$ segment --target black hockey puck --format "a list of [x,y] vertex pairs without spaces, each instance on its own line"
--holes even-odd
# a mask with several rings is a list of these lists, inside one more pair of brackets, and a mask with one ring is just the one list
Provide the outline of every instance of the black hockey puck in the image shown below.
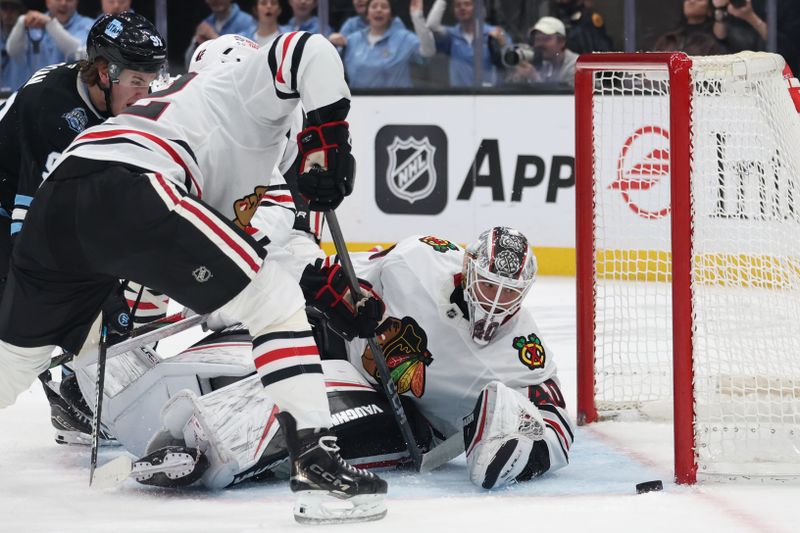
[[654,480],[636,484],[636,488],[637,494],[641,494],[656,491],[663,491],[663,484],[661,480]]

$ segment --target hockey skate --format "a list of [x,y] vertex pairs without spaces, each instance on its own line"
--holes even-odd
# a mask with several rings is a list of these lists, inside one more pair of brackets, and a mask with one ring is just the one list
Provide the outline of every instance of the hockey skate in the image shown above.
[[[91,444],[91,411],[83,399],[74,374],[70,374],[64,377],[60,383],[50,380],[50,373],[46,372],[46,378],[42,380],[45,393],[51,408],[51,422],[55,430],[55,440],[58,444],[87,446]],[[101,428],[100,442],[101,446],[114,446],[118,443],[114,438]]]
[[283,412],[277,416],[285,435],[291,458],[291,470],[290,487],[297,497],[294,509],[295,521],[307,524],[322,524],[370,521],[382,519],[387,512],[384,500],[387,489],[386,482],[370,472],[355,468],[341,458],[335,437],[329,430],[297,430],[295,420],[291,414]]

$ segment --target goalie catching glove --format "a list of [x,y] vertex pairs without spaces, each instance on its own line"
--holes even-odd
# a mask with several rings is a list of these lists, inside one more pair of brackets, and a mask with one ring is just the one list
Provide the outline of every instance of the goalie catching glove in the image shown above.
[[355,304],[346,275],[340,264],[326,266],[322,259],[318,259],[313,265],[308,265],[301,276],[300,284],[308,305],[320,311],[329,321],[329,326],[338,334],[348,341],[356,337],[367,338],[373,336],[385,310],[385,306],[381,298],[374,292],[370,283],[362,279],[358,280],[363,296]]
[[299,147],[300,161],[298,184],[299,191],[309,202],[310,209],[314,211],[326,211],[336,209],[347,195],[352,194],[355,175],[355,160],[351,153],[349,126],[346,121],[334,121],[316,125],[310,125],[298,134],[297,139]]

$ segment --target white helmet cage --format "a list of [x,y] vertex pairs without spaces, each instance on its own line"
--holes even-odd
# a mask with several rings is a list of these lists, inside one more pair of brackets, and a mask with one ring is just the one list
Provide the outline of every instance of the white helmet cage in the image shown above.
[[227,34],[214,39],[206,41],[199,45],[192,56],[188,70],[190,72],[198,72],[212,65],[239,62],[243,61],[255,54],[259,48],[258,44],[248,38],[235,34]]
[[499,327],[514,315],[519,309],[534,281],[537,270],[536,258],[528,243],[527,238],[517,230],[506,227],[495,227],[481,233],[477,240],[468,246],[465,254],[464,297],[468,306],[471,336],[476,343],[483,345],[488,344],[496,334]]

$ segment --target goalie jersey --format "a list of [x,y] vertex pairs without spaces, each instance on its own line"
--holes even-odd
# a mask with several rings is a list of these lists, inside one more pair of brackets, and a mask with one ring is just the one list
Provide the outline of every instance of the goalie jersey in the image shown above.
[[[375,254],[353,254],[353,262],[358,276],[370,282],[387,306],[383,321],[376,332],[399,393],[411,398],[438,432],[446,437],[462,430],[462,419],[471,412],[483,388],[490,382],[495,380],[521,392],[543,411],[547,423],[558,436],[565,455],[571,444],[573,431],[567,415],[556,375],[556,363],[530,311],[524,307],[498,330],[497,337],[484,347],[472,341],[461,286],[461,275],[464,251],[454,243],[431,236],[416,236],[401,241],[391,248]],[[356,338],[348,344],[348,358],[374,384],[378,375],[371,351],[365,340]]]

